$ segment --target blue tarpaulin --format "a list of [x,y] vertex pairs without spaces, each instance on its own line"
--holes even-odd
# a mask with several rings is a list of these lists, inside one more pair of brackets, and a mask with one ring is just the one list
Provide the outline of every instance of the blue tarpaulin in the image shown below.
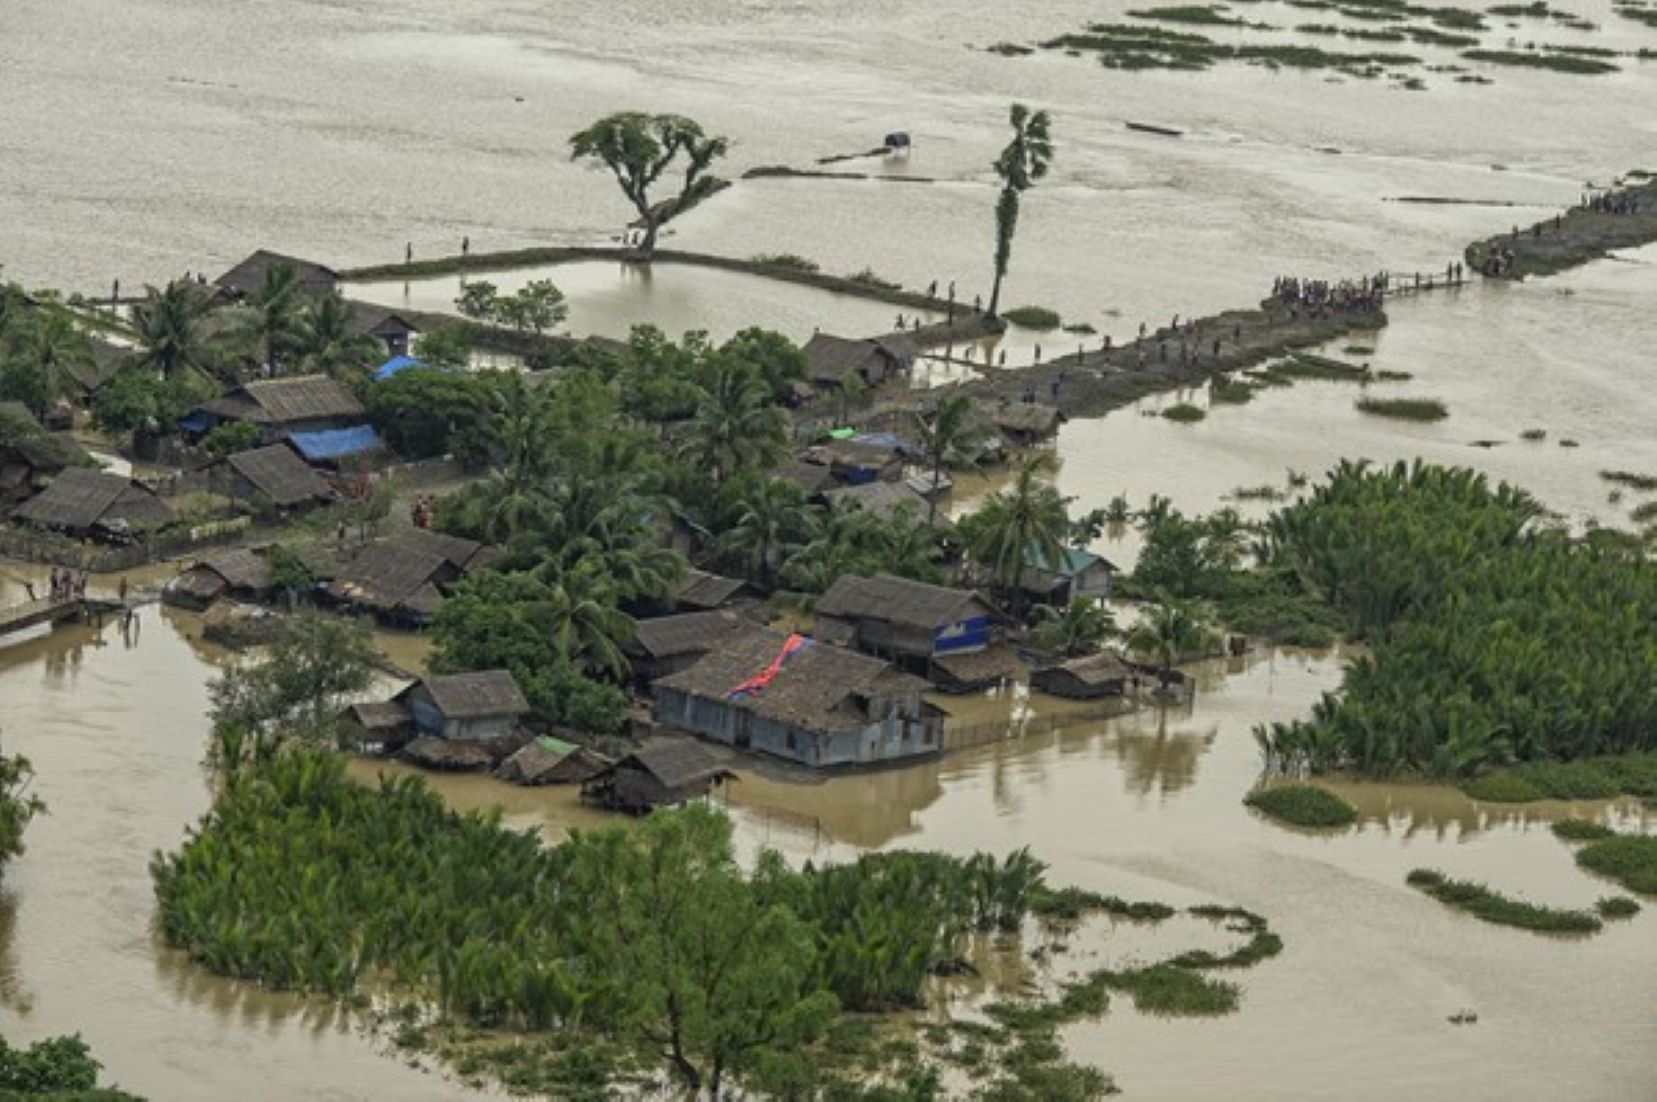
[[385,446],[372,427],[368,425],[357,425],[349,428],[290,433],[288,439],[305,459],[312,462],[338,459],[381,449]]
[[382,381],[391,377],[406,369],[426,366],[421,360],[405,355],[394,357],[383,364],[375,371],[373,378],[377,381]]
[[180,419],[177,423],[179,427],[185,431],[193,433],[202,433],[208,431],[212,424],[210,415],[204,411],[197,410]]

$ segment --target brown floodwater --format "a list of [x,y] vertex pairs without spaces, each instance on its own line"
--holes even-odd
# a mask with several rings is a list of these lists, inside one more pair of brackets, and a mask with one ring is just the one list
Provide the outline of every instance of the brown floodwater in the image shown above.
[[[942,700],[960,725],[989,740],[917,766],[792,783],[750,768],[719,798],[732,812],[744,857],[770,846],[797,860],[847,859],[864,849],[905,846],[961,853],[1026,846],[1051,865],[1053,881],[1181,905],[1218,900],[1263,912],[1288,943],[1283,955],[1243,974],[1243,1011],[1222,1021],[1168,1021],[1141,1016],[1122,1001],[1105,1017],[1066,1030],[1072,1053],[1112,1072],[1137,1097],[1319,1098],[1338,1084],[1344,1097],[1379,1098],[1404,1087],[1425,1096],[1639,1098],[1649,1079],[1657,948],[1649,913],[1583,941],[1562,941],[1478,924],[1405,887],[1407,870],[1425,864],[1555,906],[1586,906],[1611,888],[1578,870],[1547,824],[1563,814],[1598,818],[1624,829],[1650,829],[1649,814],[1630,802],[1492,807],[1440,786],[1333,784],[1362,810],[1360,826],[1335,836],[1274,826],[1240,805],[1260,768],[1249,730],[1257,723],[1296,717],[1338,680],[1341,656],[1268,651],[1200,666],[1193,703],[1096,720],[1086,708],[1017,691]],[[405,1063],[357,1025],[318,1004],[212,978],[158,942],[147,865],[151,852],[176,846],[208,804],[206,684],[225,655],[201,641],[195,617],[148,607],[134,638],[112,625],[34,633],[0,648],[0,697],[7,750],[31,757],[52,813],[31,826],[27,854],[9,867],[0,894],[0,1032],[17,1041],[79,1029],[119,1082],[157,1098],[223,1098],[259,1083],[259,1097],[454,1098],[479,1093]],[[508,826],[541,829],[550,840],[612,820],[579,804],[573,789],[517,789],[477,776],[431,778],[454,807],[501,806]],[[1159,930],[1109,926],[1087,945],[1102,960],[1142,960],[1215,938],[1211,929],[1175,924]],[[419,667],[424,641],[387,634],[380,641],[403,665]],[[13,565],[0,574],[0,603],[17,600],[20,579],[40,573]],[[1464,1007],[1478,1012],[1478,1025],[1457,1028],[1444,1019]],[[363,779],[402,767],[360,761],[352,768]],[[1283,1037],[1301,1039],[1286,1059]]]

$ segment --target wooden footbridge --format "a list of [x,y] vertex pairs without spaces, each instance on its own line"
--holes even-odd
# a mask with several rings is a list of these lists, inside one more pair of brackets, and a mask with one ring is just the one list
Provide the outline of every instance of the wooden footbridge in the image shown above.
[[99,621],[109,613],[126,611],[133,606],[116,600],[89,598],[58,600],[43,598],[0,609],[0,638],[42,624],[55,624],[67,621]]

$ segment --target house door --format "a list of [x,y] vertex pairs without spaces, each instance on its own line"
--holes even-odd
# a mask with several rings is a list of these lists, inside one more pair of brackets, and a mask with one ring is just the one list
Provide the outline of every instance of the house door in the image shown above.
[[736,711],[734,745],[740,749],[748,749],[751,745],[751,714],[745,711]]

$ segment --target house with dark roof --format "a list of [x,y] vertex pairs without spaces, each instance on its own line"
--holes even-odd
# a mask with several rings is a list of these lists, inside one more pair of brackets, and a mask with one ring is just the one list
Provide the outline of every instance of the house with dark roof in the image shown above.
[[916,350],[908,340],[896,337],[849,339],[818,332],[802,348],[807,361],[807,379],[815,385],[845,388],[854,376],[865,386],[876,386],[894,375],[906,373],[913,365],[917,356]]
[[179,423],[188,434],[198,437],[225,423],[249,423],[259,427],[262,443],[277,443],[294,433],[349,428],[362,424],[367,412],[350,390],[336,380],[323,374],[251,381],[225,395],[205,403]]
[[334,270],[313,262],[261,249],[252,254],[213,281],[228,297],[239,299],[250,295],[262,286],[268,273],[285,265],[295,271],[301,291],[326,294],[339,284],[339,274]]
[[493,774],[497,779],[524,786],[535,787],[586,781],[611,764],[610,759],[583,745],[553,736],[539,736],[526,744],[518,751],[503,761]]
[[262,553],[250,548],[230,548],[210,553],[167,583],[162,592],[162,599],[167,604],[199,610],[206,608],[221,597],[231,597],[244,600],[259,600],[269,597],[276,588],[271,566]]
[[1026,557],[1025,568],[1020,581],[1021,588],[1036,602],[1056,606],[1068,605],[1075,597],[1102,601],[1110,599],[1116,567],[1102,556],[1082,548],[1067,548],[1058,562],[1050,565],[1039,549],[1032,548]]
[[749,595],[749,588],[745,581],[694,569],[687,569],[674,600],[676,607],[690,611],[707,611],[722,608],[739,598]]
[[1005,401],[998,403],[979,403],[978,412],[983,419],[995,427],[1010,444],[1022,447],[1031,445],[1055,436],[1064,419],[1062,412],[1057,407],[1035,403],[1016,403]]
[[422,331],[416,324],[394,310],[368,303],[353,300],[348,302],[349,312],[348,328],[353,332],[372,336],[384,345],[389,356],[394,358],[408,356],[415,338]]
[[132,350],[97,337],[88,337],[92,354],[90,361],[72,360],[61,365],[64,373],[65,390],[82,402],[90,401],[114,376],[119,367],[132,355]]
[[658,723],[704,736],[741,749],[769,754],[816,768],[892,763],[937,754],[942,747],[943,712],[925,701],[927,682],[897,670],[885,661],[812,640],[758,627],[728,637],[693,665],[655,682],[653,715]]
[[1001,641],[1002,618],[998,610],[976,592],[939,586],[883,574],[871,578],[848,574],[840,576],[815,605],[816,633],[820,638],[919,668],[926,668],[935,657],[981,651]]
[[854,485],[875,481],[900,481],[903,477],[905,460],[901,448],[893,444],[870,440],[844,439],[833,440],[806,448],[799,453],[799,459],[806,463],[826,468],[838,483]]
[[657,738],[649,741],[635,751],[606,766],[582,784],[581,799],[612,810],[638,815],[658,807],[676,805],[705,796],[714,788],[737,776],[720,764],[707,748],[687,738]]
[[222,461],[220,471],[224,490],[229,497],[255,503],[266,511],[285,512],[300,511],[333,500],[337,495],[315,470],[286,445],[274,444],[233,454]]
[[397,694],[391,701],[406,706],[416,732],[421,736],[471,742],[495,742],[514,736],[520,721],[530,710],[528,703],[512,674],[505,670],[490,670],[428,677]]
[[748,629],[733,612],[700,611],[637,621],[633,639],[622,646],[638,681],[647,684],[692,665],[725,640]]
[[[930,510],[928,501],[906,482],[875,481],[826,490],[821,496],[832,507],[861,509],[883,520],[892,520],[906,511],[911,520],[926,523]],[[938,513],[931,519],[934,526],[948,528],[953,525],[945,515]]]
[[91,466],[92,461],[85,451],[69,437],[49,434],[21,402],[0,402],[0,503],[13,503],[31,496],[46,488],[53,476],[70,466]]
[[343,565],[322,593],[337,604],[371,613],[382,620],[399,626],[420,627],[429,622],[443,603],[442,588],[493,562],[499,553],[479,542],[417,529],[366,546],[353,560]]
[[176,520],[173,511],[148,488],[126,477],[79,467],[67,467],[58,473],[45,489],[12,510],[11,516],[18,521],[80,537],[95,537],[122,543],[142,532],[162,527]]
[[1031,675],[1030,684],[1032,689],[1055,696],[1072,699],[1096,699],[1109,696],[1123,696],[1139,676],[1138,671],[1115,654],[1102,652],[1072,659],[1037,670]]

